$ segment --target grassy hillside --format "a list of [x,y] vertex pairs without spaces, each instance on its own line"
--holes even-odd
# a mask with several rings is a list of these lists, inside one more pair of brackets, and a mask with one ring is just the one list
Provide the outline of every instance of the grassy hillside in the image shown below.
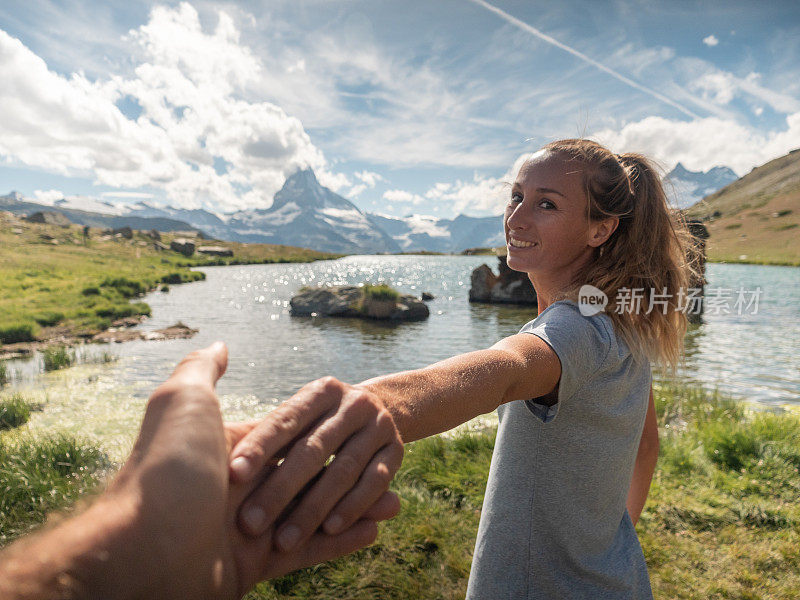
[[[100,229],[91,229],[89,240],[84,240],[81,226],[61,226],[23,222],[9,213],[0,213],[0,345],[63,336],[91,335],[105,329],[117,318],[149,314],[150,308],[144,303],[131,301],[157,285],[181,283],[203,278],[203,274],[191,271],[190,266],[282,262],[304,262],[336,256],[295,247],[255,244],[201,242],[208,245],[223,245],[234,250],[233,258],[206,257],[195,254],[191,259],[170,250],[156,250],[152,239],[137,231],[131,239],[102,237]],[[162,242],[168,245],[173,236],[165,233]]]
[[708,257],[710,261],[746,262],[800,265],[800,149],[756,168],[745,176],[687,209],[687,217],[702,219],[708,228],[710,236],[707,247]]

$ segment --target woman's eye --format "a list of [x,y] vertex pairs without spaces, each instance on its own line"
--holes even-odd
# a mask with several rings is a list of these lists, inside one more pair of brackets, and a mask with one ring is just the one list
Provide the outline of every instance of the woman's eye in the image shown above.
[[511,197],[511,201],[514,202],[518,203],[523,201],[523,197],[521,193],[516,192],[514,193],[513,193]]
[[552,209],[556,208],[554,204],[548,200],[541,200],[539,204],[541,206],[546,209]]

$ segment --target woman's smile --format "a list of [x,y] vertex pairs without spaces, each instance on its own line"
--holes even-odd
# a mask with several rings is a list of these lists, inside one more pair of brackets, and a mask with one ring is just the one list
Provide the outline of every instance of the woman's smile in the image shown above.
[[535,243],[537,242],[524,241],[511,236],[509,236],[508,245],[516,249],[524,249],[533,247],[539,244]]

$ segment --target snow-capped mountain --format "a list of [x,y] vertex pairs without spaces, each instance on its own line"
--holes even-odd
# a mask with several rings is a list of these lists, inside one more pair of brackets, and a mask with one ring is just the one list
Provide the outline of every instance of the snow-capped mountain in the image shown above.
[[688,170],[679,162],[671,172],[666,176],[665,181],[667,185],[667,193],[669,197],[673,198],[678,208],[687,208],[706,196],[715,192],[739,178],[729,167],[715,167],[705,172]]
[[431,216],[413,215],[404,218],[368,213],[369,220],[376,226],[386,231],[395,240],[402,250],[407,252],[420,251],[459,252],[468,248],[501,246],[505,244],[501,216],[483,217],[470,217],[461,215],[453,219],[439,219]]
[[158,229],[165,231],[196,229],[215,239],[243,242],[280,244],[305,247],[321,251],[348,253],[389,253],[407,251],[459,252],[467,248],[501,246],[504,242],[500,216],[478,218],[461,215],[452,220],[420,215],[399,218],[363,212],[351,202],[320,184],[311,169],[299,171],[289,177],[269,208],[245,210],[230,214],[217,214],[201,209],[184,209],[141,202],[134,204],[116,204],[85,197],[71,197],[46,203],[29,200],[16,193],[0,198],[0,207],[24,214],[44,209],[57,210],[76,223],[100,227],[121,227],[127,225],[135,229]]
[[225,221],[215,214],[202,209],[184,209],[169,207],[159,207],[143,201],[126,208],[125,214],[129,216],[156,218],[168,218],[188,223],[216,239],[237,241],[235,232],[231,229]]
[[398,252],[399,248],[395,241],[380,228],[376,228],[354,204],[319,184],[312,170],[306,169],[297,172],[287,179],[282,189],[276,193],[272,206],[267,209],[240,211],[229,216],[227,224],[238,236],[238,241],[280,244],[306,247],[322,251],[352,253],[363,253]]

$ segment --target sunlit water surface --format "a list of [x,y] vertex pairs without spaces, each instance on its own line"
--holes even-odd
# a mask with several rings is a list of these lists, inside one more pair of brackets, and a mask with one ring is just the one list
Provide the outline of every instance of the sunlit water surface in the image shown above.
[[[256,265],[206,268],[206,281],[172,287],[168,293],[154,292],[145,297],[154,315],[140,327],[150,330],[182,322],[200,330],[193,339],[161,342],[135,342],[105,346],[87,346],[79,351],[85,363],[58,373],[41,374],[38,360],[9,363],[16,387],[45,406],[31,421],[31,428],[65,428],[98,438],[116,455],[123,455],[139,422],[146,397],[185,353],[220,339],[229,345],[231,366],[218,387],[226,420],[260,417],[307,382],[328,373],[348,382],[357,382],[379,374],[420,367],[456,354],[483,348],[515,332],[535,315],[535,308],[469,304],[467,300],[471,269],[485,262],[495,267],[494,257],[408,256],[353,256],[338,260],[303,264]],[[708,265],[708,286],[735,290],[762,288],[757,313],[706,314],[703,324],[692,329],[687,337],[687,363],[680,377],[749,401],[771,404],[799,403],[800,395],[800,268],[712,264]],[[430,318],[423,322],[391,324],[353,319],[289,317],[289,299],[301,286],[387,281],[405,293],[433,292]],[[103,365],[102,356],[110,352],[119,359]]]

